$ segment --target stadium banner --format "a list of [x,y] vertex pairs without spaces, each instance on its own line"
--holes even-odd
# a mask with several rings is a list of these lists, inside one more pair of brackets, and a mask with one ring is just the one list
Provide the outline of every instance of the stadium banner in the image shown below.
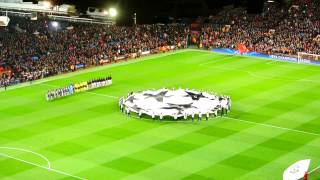
[[76,69],[80,69],[85,67],[84,64],[78,64],[74,67],[76,67]]
[[314,61],[306,59],[298,59],[298,57],[287,56],[283,55],[270,55],[253,51],[253,52],[242,53],[237,50],[232,49],[228,48],[213,48],[212,51],[215,52],[219,53],[228,54],[240,55],[240,54],[245,56],[256,57],[264,58],[281,61],[290,62],[300,63],[309,64],[320,65],[320,61]]
[[301,63],[309,64],[320,65],[320,61],[315,61],[303,59],[299,59],[298,62]]
[[139,55],[136,53],[132,53],[128,55],[130,56],[128,57],[133,58],[135,58]]
[[245,55],[254,57],[269,58],[270,58],[270,56],[266,54],[257,52],[249,52],[244,54]]
[[102,65],[105,64],[106,64],[110,62],[108,59],[103,59],[98,62]]
[[300,63],[313,64],[311,63],[318,64],[320,63],[320,62],[312,61],[310,60],[300,59],[298,60]]
[[215,52],[229,54],[237,54],[235,50],[227,48],[214,48],[213,51]]
[[118,56],[120,57],[116,57],[115,60],[120,60],[125,59],[125,56]]
[[149,51],[145,51],[140,54],[145,55],[152,53]]
[[275,59],[276,59],[289,62],[298,62],[298,58],[286,56],[276,55],[270,55],[270,58]]
[[284,171],[283,176],[283,180],[297,180],[303,178],[304,176],[308,171],[308,170],[310,163],[311,160],[309,159],[305,159],[307,160],[301,160],[296,162],[290,166]]
[[171,50],[170,46],[161,46],[160,48],[159,46],[159,51],[163,52],[167,52]]

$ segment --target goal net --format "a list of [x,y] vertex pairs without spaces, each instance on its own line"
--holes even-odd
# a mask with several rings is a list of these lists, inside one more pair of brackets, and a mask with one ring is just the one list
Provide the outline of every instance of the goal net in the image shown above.
[[298,52],[298,60],[307,60],[320,61],[320,54],[311,54],[302,52]]

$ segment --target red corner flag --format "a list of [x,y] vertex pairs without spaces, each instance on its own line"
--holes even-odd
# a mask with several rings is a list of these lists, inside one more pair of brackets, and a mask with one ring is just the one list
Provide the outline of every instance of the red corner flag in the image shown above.
[[304,176],[304,180],[308,180],[308,172],[305,172]]

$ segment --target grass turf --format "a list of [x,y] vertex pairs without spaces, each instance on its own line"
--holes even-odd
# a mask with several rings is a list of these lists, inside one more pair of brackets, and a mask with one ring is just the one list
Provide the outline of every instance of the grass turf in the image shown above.
[[[0,92],[0,179],[74,179],[70,175],[87,179],[255,179],[281,179],[283,170],[296,160],[312,158],[311,169],[316,168],[320,163],[320,113],[319,109],[320,69],[316,66],[271,61],[246,57],[225,55],[193,50],[187,50],[163,55],[156,55],[130,62],[121,63],[54,77],[36,82],[32,85],[19,85],[5,92]],[[230,95],[232,99],[232,111],[227,117],[212,119],[207,122],[162,122],[143,119],[129,118],[118,111],[118,97],[125,95],[129,92],[161,87],[181,87],[212,91],[222,94]],[[44,95],[48,89],[107,75],[113,75],[113,86],[80,94],[50,102],[45,101]],[[41,154],[49,160],[53,170],[46,169],[48,162],[34,153],[11,149],[7,147],[20,148]],[[314,173],[311,179],[319,179],[320,176]]]

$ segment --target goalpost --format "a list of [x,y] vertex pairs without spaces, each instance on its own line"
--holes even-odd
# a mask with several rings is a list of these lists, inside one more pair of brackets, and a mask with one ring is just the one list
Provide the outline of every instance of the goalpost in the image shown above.
[[320,61],[320,54],[313,54],[302,52],[298,52],[298,60],[300,61],[307,60]]

